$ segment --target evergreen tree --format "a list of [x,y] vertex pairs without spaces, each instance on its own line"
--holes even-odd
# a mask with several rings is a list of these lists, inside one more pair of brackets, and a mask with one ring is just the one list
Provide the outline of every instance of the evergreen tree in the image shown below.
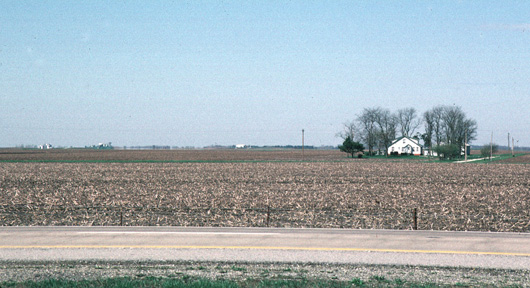
[[338,147],[341,151],[346,153],[351,154],[352,158],[353,158],[355,153],[364,151],[364,145],[358,142],[354,141],[349,136],[344,140],[343,144]]

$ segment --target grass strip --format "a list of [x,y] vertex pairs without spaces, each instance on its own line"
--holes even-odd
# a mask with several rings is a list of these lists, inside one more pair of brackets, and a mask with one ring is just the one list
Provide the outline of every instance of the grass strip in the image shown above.
[[[249,278],[239,281],[223,279],[212,279],[202,278],[185,275],[181,278],[152,277],[140,275],[136,278],[126,277],[109,278],[90,280],[73,280],[51,279],[39,281],[13,282],[0,282],[0,287],[33,288],[57,288],[68,287],[85,288],[108,287],[114,288],[121,287],[127,288],[132,287],[176,287],[197,288],[201,287],[212,288],[238,288],[257,287],[261,288],[268,287],[288,287],[292,288],[313,287],[330,287],[334,288],[351,287],[454,287],[449,285],[426,282],[425,283],[411,282],[400,279],[389,280],[382,276],[376,276],[363,280],[359,278],[354,278],[349,281],[310,279],[253,279]],[[489,286],[485,282],[483,286]]]

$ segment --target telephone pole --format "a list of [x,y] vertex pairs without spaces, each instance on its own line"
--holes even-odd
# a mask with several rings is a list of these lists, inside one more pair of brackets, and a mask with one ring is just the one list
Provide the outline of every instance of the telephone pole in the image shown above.
[[302,160],[304,160],[304,129],[302,129]]
[[465,135],[464,148],[465,162],[467,162],[467,131],[466,129]]
[[490,162],[492,159],[492,152],[493,154],[492,150],[493,151],[492,147],[493,141],[493,130],[491,134],[490,147]]

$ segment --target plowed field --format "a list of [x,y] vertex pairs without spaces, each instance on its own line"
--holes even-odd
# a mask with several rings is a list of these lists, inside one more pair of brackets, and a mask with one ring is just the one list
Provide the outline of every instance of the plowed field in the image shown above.
[[346,154],[337,150],[315,150],[311,149],[285,150],[278,149],[264,150],[245,149],[237,150],[233,149],[217,150],[123,150],[70,149],[32,150],[10,149],[0,149],[0,160],[21,161],[126,161],[236,161],[282,161],[313,160],[317,161],[326,160],[345,160]]
[[[440,163],[374,161],[363,159],[347,159],[333,151],[320,154],[315,151],[314,159],[338,159],[342,161],[292,162],[288,161],[246,162],[138,163],[12,163],[0,162],[0,225],[143,225],[320,227],[413,229],[413,209],[418,210],[418,228],[441,230],[519,231],[530,232],[530,165],[513,165],[507,164],[483,165]],[[285,159],[294,159],[291,153],[300,151],[285,151]],[[243,157],[247,160],[264,158],[258,152],[256,157]]]

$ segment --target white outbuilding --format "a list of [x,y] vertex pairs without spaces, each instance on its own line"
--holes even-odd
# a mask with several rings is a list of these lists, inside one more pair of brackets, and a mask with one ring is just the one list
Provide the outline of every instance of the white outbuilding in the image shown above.
[[423,154],[423,146],[419,144],[419,140],[413,138],[407,137],[404,136],[393,141],[391,146],[388,149],[388,154],[390,155],[394,154],[402,155],[400,154],[405,154],[419,156]]
[[48,144],[39,145],[38,148],[41,149],[53,149],[53,146],[52,145],[47,143]]

